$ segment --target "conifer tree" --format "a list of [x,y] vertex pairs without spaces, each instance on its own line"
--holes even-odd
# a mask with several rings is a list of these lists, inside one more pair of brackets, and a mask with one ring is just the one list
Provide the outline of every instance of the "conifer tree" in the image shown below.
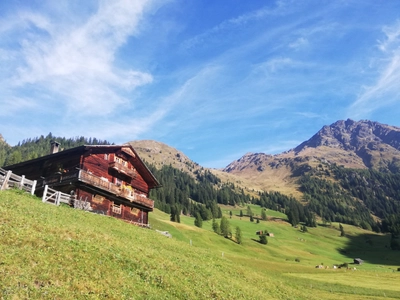
[[266,221],[267,219],[266,209],[264,208],[262,208],[261,211],[261,216],[262,220]]
[[200,228],[202,228],[203,221],[199,213],[196,213],[195,222],[194,220],[194,225]]
[[343,227],[342,224],[339,224],[340,232],[341,232],[340,236],[345,236],[345,232]]
[[218,234],[222,233],[221,232],[219,223],[214,219],[213,218],[212,227],[214,232]]
[[229,237],[230,233],[230,227],[228,219],[224,216],[221,219],[220,227],[221,233],[224,237]]
[[240,227],[237,226],[236,228],[235,235],[236,242],[239,244],[242,244],[242,233]]
[[249,205],[247,208],[247,215],[249,216],[253,216],[253,213]]

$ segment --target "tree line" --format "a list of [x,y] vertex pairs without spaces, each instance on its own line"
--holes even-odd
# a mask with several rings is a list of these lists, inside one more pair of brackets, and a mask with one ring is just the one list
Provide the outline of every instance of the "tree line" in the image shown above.
[[239,193],[233,183],[221,183],[220,179],[214,175],[208,170],[201,168],[194,173],[195,177],[187,173],[175,168],[170,165],[164,165],[161,169],[157,169],[154,165],[147,163],[148,167],[161,184],[161,188],[151,190],[150,196],[155,202],[155,207],[171,215],[171,219],[177,220],[177,214],[181,213],[185,215],[195,216],[198,214],[202,220],[209,220],[222,217],[222,213],[218,204],[233,205],[243,205],[252,201],[252,198],[241,190]]
[[33,159],[50,154],[50,145],[51,141],[57,141],[62,149],[68,149],[84,145],[111,145],[108,141],[95,138],[86,138],[82,136],[73,138],[57,137],[50,133],[46,136],[42,135],[39,137],[24,139],[23,141],[12,147],[3,141],[0,140],[0,166],[6,166]]

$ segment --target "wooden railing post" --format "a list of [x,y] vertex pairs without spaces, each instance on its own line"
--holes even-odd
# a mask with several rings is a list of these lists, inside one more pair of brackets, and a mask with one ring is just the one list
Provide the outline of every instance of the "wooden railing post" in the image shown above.
[[3,183],[0,189],[0,190],[4,190],[6,187],[11,176],[12,172],[13,171],[7,171],[7,173],[5,174]]
[[25,179],[25,175],[22,175],[21,178],[19,185],[19,189],[22,189],[24,184]]
[[48,189],[48,185],[45,185],[44,192],[43,193],[42,202],[46,202],[47,192]]
[[34,193],[36,189],[37,181],[35,180],[32,182],[31,195],[34,195]]
[[60,204],[61,192],[59,191],[55,193],[57,194],[56,195],[55,203],[58,207]]

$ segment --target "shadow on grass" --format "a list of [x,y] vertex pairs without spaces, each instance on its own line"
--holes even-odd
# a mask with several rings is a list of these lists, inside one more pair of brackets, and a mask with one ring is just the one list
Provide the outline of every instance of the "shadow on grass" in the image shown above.
[[252,238],[251,240],[258,243],[262,245],[267,245],[268,243],[267,241],[267,244],[264,244],[259,240]]
[[347,244],[343,248],[339,248],[338,251],[343,255],[349,258],[348,263],[353,263],[355,258],[361,258],[364,262],[372,264],[389,265],[396,265],[400,266],[400,251],[397,251],[390,249],[390,235],[362,234],[354,236],[346,236],[348,240]]
[[317,225],[323,227],[327,227],[331,228],[333,226],[331,224],[325,223],[327,224],[323,223],[317,223]]

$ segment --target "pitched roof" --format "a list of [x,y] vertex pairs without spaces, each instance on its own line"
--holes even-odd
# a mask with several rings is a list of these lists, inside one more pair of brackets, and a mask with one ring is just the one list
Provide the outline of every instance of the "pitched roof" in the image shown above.
[[134,149],[130,144],[124,144],[122,145],[84,145],[72,148],[54,153],[30,160],[22,162],[12,165],[3,167],[6,169],[20,168],[26,166],[34,164],[48,159],[55,160],[60,159],[66,156],[77,154],[81,155],[88,151],[92,149],[101,150],[105,150],[105,149],[113,151],[120,150],[132,156],[135,162],[135,167],[141,175],[149,185],[149,188],[156,188],[161,186],[157,179],[154,176],[147,166],[142,160]]

